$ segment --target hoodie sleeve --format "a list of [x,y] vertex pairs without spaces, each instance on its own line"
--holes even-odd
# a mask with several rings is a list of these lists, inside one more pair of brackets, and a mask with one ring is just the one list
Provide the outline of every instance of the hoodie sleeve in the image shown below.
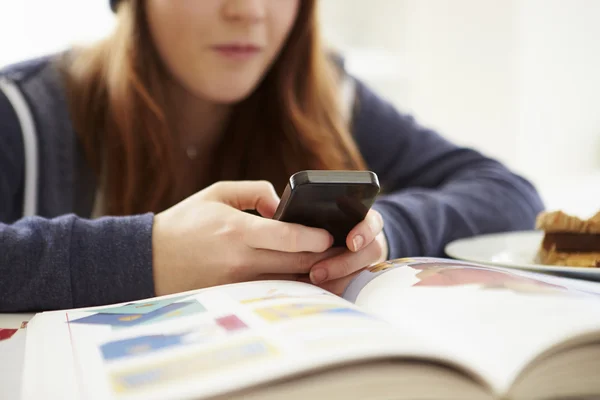
[[412,117],[402,114],[390,104],[377,96],[365,84],[356,81],[357,101],[352,123],[353,133],[369,167],[380,176],[383,192],[373,207],[381,213],[385,222],[384,232],[388,240],[390,250],[388,258],[425,256],[445,257],[444,247],[450,242],[459,238],[488,233],[534,229],[536,215],[543,209],[541,198],[530,182],[509,170],[506,166],[472,149],[458,146],[445,139],[437,133],[418,124]]
[[154,296],[154,288],[152,270],[152,237],[153,215],[147,214],[129,217],[108,217],[95,220],[86,220],[73,215],[66,215],[51,219],[36,217],[21,218],[24,174],[24,151],[19,122],[13,108],[4,94],[0,90],[0,312],[37,311],[89,306],[121,302]]

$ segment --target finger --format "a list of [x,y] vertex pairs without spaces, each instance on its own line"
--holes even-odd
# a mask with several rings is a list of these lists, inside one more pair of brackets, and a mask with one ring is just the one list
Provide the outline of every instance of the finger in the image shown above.
[[382,231],[384,224],[383,219],[380,213],[372,209],[371,209],[363,220],[352,229],[349,233],[346,240],[346,244],[349,250],[356,252],[371,244],[378,234]]
[[235,182],[220,182],[213,185],[207,196],[207,200],[219,201],[240,210],[256,210],[263,216],[273,215],[278,205],[280,200],[272,184],[267,181],[239,181]]
[[340,255],[323,261],[315,265],[310,272],[311,281],[315,284],[319,284],[325,281],[338,279],[352,274],[358,270],[370,265],[378,260],[381,256],[381,245],[377,240],[373,242],[357,253],[347,251]]
[[365,269],[363,268],[349,275],[335,280],[323,282],[319,287],[330,292],[339,296],[342,296],[344,292],[352,280]]
[[264,249],[276,251],[293,253],[298,252],[322,252],[330,248],[333,243],[333,238],[331,234],[323,229],[308,227],[302,225],[283,222],[275,220],[248,215],[246,215],[246,227],[243,239],[245,244],[256,249]]
[[387,240],[387,238],[383,231],[376,237],[376,239],[380,244],[382,250],[381,253],[381,257],[376,262],[378,263],[383,262],[387,260],[389,256],[389,244]]
[[274,273],[270,274],[263,274],[259,275],[252,280],[257,281],[263,280],[267,281],[279,280],[288,281],[297,281],[303,276],[308,276],[305,274],[281,274]]
[[252,252],[252,273],[255,275],[269,275],[273,274],[294,275],[308,275],[312,267],[325,259],[335,257],[340,254],[340,248],[332,248],[324,252],[318,253],[303,252],[293,253],[280,252],[268,250],[257,249]]
[[297,281],[300,282],[310,284],[312,284],[309,274],[301,274],[303,275],[298,275]]

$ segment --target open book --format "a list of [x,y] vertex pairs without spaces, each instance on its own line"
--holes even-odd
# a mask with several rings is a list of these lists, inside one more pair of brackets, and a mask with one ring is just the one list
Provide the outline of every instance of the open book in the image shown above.
[[370,267],[355,278],[341,298],[309,284],[284,281],[266,281],[235,284],[113,306],[42,313],[35,316],[28,325],[23,390],[23,399],[310,399],[314,398],[373,399],[540,399],[600,396],[600,284],[442,259],[417,258],[390,261]]

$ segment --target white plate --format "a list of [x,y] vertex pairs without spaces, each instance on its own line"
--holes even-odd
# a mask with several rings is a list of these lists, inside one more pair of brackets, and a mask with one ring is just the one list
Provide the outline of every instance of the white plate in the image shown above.
[[600,268],[584,268],[564,266],[549,266],[535,263],[535,257],[543,237],[543,231],[521,231],[504,233],[483,235],[457,240],[447,245],[445,249],[447,255],[453,258],[466,261],[542,272],[584,279],[600,281]]

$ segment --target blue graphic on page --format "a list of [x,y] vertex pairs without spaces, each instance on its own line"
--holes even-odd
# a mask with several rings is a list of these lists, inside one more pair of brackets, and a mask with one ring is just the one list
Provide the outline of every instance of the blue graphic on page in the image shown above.
[[183,344],[186,333],[182,334],[164,335],[153,335],[143,336],[107,343],[101,346],[101,351],[104,359],[108,361],[117,359],[146,354],[159,350]]
[[157,310],[163,307],[176,302],[190,296],[186,295],[184,296],[179,296],[161,300],[153,300],[131,303],[122,306],[114,307],[109,307],[101,309],[95,309],[94,312],[102,314],[146,314]]
[[188,316],[196,314],[205,312],[206,308],[202,304],[196,300],[184,302],[188,305],[158,316],[150,320],[142,322],[142,324],[151,324],[156,323],[175,318]]
[[189,305],[192,304],[189,302],[183,302],[179,303],[175,303],[167,305],[157,310],[144,314],[110,314],[100,313],[85,317],[75,320],[69,322],[73,323],[84,324],[109,325],[115,327],[126,327],[135,326],[171,312]]

